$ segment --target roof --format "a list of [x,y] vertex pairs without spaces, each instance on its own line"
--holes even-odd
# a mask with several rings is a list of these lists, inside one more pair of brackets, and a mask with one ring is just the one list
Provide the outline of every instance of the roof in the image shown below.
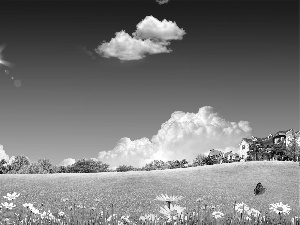
[[288,132],[293,130],[294,129],[289,129],[285,131],[279,131],[274,134],[274,136],[280,135],[283,134],[284,135]]
[[242,137],[242,142],[244,139],[245,142],[250,143],[253,141],[251,139],[243,138]]
[[230,155],[234,155],[231,150],[230,152],[226,152],[224,155],[224,158],[226,158]]

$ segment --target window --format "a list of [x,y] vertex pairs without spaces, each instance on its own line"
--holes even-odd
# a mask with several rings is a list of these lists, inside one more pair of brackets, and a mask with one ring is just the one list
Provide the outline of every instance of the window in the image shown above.
[[245,145],[242,145],[242,150],[245,149]]

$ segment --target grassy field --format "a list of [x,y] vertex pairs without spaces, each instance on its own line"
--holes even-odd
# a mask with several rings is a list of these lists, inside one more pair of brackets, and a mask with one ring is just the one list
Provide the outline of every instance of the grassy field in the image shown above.
[[[268,212],[271,203],[279,203],[288,204],[292,209],[290,215],[300,215],[299,184],[299,163],[276,161],[268,161],[266,162],[256,162],[236,163],[168,170],[158,171],[135,171],[120,173],[76,174],[49,174],[27,175],[10,174],[0,175],[0,203],[5,202],[4,195],[14,192],[21,193],[14,203],[31,203],[37,208],[56,212],[63,209],[65,203],[61,201],[62,197],[71,199],[77,197],[76,202],[91,207],[96,205],[96,198],[101,200],[100,204],[106,207],[113,203],[118,214],[129,215],[135,218],[150,213],[160,215],[159,210],[166,203],[154,200],[158,195],[165,194],[185,197],[176,204],[191,210],[197,207],[196,199],[201,198],[209,205],[217,205],[222,212],[233,211],[233,201],[246,203],[249,207]],[[263,195],[254,196],[253,190],[259,181],[268,189]],[[44,206],[40,207],[42,202]]]

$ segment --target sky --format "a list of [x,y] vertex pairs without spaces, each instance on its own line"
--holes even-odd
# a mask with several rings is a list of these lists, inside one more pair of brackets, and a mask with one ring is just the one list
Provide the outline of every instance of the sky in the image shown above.
[[164,160],[187,159],[190,163],[199,154],[208,154],[210,149],[237,152],[242,138],[265,137],[278,131],[291,129],[299,131],[299,1],[293,0],[239,0],[163,0],[98,0],[30,1],[2,0],[0,19],[0,142],[0,158],[8,159],[17,155],[26,155],[32,162],[45,157],[55,165],[69,165],[82,158],[93,158],[109,164],[111,169],[121,165],[142,166],[156,159]]

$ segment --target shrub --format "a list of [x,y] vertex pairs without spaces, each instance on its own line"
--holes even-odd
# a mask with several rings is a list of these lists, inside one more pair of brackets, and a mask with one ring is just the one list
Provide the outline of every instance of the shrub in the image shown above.
[[131,171],[135,171],[135,168],[133,166],[129,166],[123,165],[121,166],[120,166],[117,168],[116,169],[117,172],[122,172]]
[[101,161],[97,161],[90,159],[83,158],[82,160],[79,160],[72,165],[69,166],[71,174],[72,173],[94,173],[103,172],[107,172],[109,165],[105,164],[104,165]]

